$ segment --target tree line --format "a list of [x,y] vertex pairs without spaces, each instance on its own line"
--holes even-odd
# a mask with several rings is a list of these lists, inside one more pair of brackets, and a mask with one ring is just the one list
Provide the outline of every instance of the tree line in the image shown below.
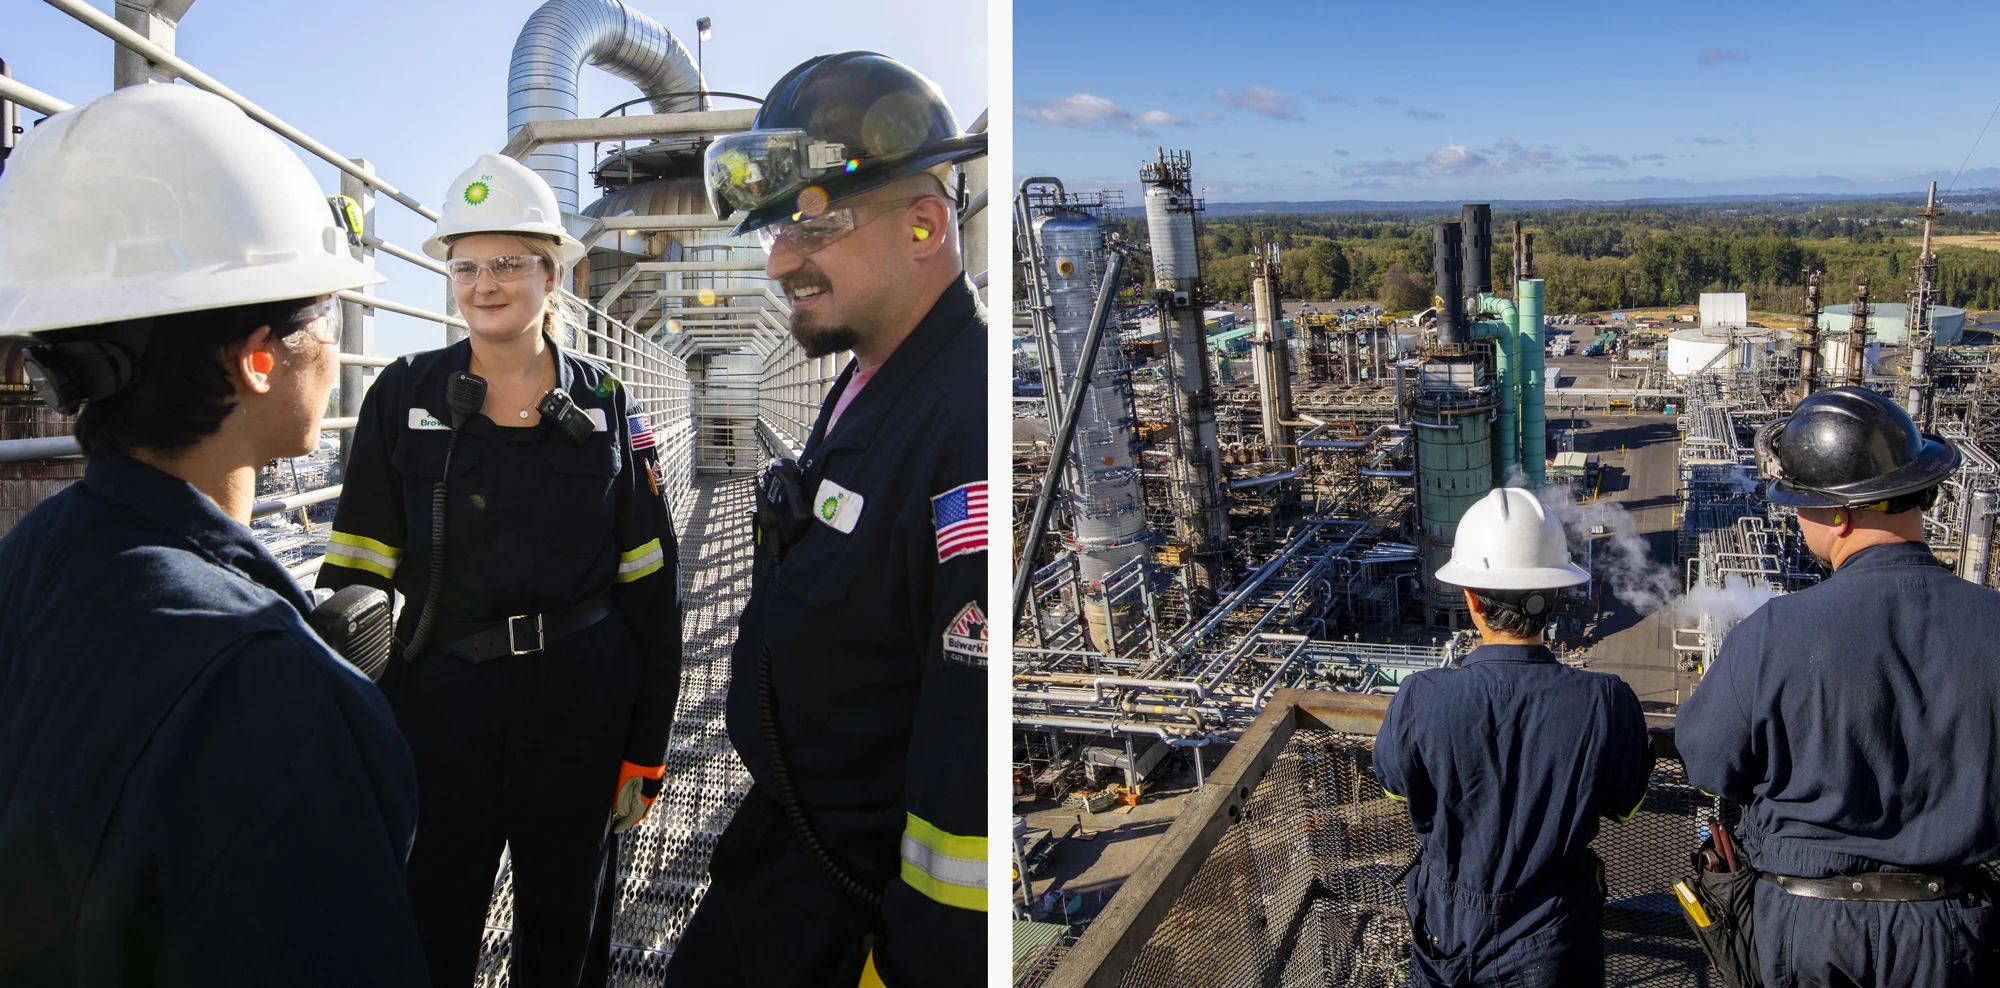
[[[1756,203],[1650,205],[1603,209],[1537,210],[1494,214],[1494,280],[1503,292],[1512,263],[1511,228],[1517,218],[1534,237],[1535,272],[1547,281],[1547,306],[1550,313],[1694,304],[1703,291],[1745,291],[1754,310],[1798,312],[1806,268],[1824,270],[1822,305],[1849,302],[1855,281],[1866,272],[1876,301],[1903,301],[1913,281],[1922,227],[1918,207],[1901,203],[1845,202],[1826,204]],[[1435,217],[1394,213],[1266,214],[1205,218],[1200,228],[1204,285],[1213,300],[1249,300],[1253,248],[1271,241],[1280,249],[1280,292],[1290,298],[1377,300],[1393,311],[1421,309],[1431,299],[1431,222]],[[2000,309],[2000,252],[1962,247],[1938,248],[1940,302],[1970,309]],[[2000,213],[1951,212],[1937,217],[1939,236],[2000,232]],[[1108,227],[1137,243],[1147,240],[1144,218],[1111,219]]]

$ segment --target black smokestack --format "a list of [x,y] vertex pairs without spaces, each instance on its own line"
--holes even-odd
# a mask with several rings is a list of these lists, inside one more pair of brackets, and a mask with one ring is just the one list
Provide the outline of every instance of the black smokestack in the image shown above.
[[1461,345],[1468,341],[1464,303],[1461,223],[1439,220],[1434,226],[1433,238],[1434,258],[1434,300],[1438,307],[1438,343],[1448,345]]
[[1465,204],[1462,208],[1464,250],[1463,254],[1465,293],[1468,298],[1484,293],[1491,293],[1493,288],[1491,269],[1492,261],[1491,209],[1489,204]]

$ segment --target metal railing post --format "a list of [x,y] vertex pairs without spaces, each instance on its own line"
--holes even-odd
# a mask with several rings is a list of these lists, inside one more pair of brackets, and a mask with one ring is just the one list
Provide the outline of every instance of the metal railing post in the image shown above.
[[[343,172],[340,184],[341,195],[354,199],[358,205],[362,216],[362,243],[350,246],[351,255],[372,270],[375,266],[375,250],[367,241],[377,238],[375,203],[375,190],[371,185]],[[345,354],[372,355],[375,351],[375,316],[373,308],[355,301],[343,299],[340,352]],[[372,382],[374,370],[358,364],[344,364],[341,368],[339,382],[339,417],[358,417],[367,388]],[[338,471],[343,480],[354,431],[351,427],[338,432]],[[364,172],[373,173],[372,162],[358,158],[351,161]],[[369,285],[356,290],[365,295],[375,295],[375,286]]]
[[[177,24],[195,0],[116,0],[115,17],[118,22],[170,53],[174,52]],[[173,83],[176,75],[137,52],[120,45],[114,47],[114,89],[153,83]]]

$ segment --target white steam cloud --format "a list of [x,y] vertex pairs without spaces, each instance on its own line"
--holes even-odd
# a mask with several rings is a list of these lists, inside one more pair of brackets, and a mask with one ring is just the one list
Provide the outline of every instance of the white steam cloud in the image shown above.
[[1761,581],[1754,583],[1741,574],[1724,574],[1724,584],[1721,588],[1697,586],[1679,603],[1678,614],[1683,621],[1696,621],[1705,616],[1715,618],[1718,634],[1725,634],[1739,622],[1777,594]]

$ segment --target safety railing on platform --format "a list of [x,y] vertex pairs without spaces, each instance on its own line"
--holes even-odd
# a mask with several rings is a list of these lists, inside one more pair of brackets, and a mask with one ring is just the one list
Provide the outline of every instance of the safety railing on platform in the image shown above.
[[[669,497],[685,497],[692,481],[695,436],[686,359],[564,288],[558,306],[562,345],[590,356],[608,366],[648,414],[659,442]],[[352,248],[355,257],[372,268],[379,252],[434,275],[445,276],[445,267],[425,255],[382,239],[375,225],[376,199],[382,196],[434,222],[440,214],[377,175],[367,159],[344,157],[148,38],[80,0],[46,0],[53,6],[167,73],[225,99],[285,139],[341,171],[341,194],[356,200],[362,216],[361,242]],[[464,334],[468,325],[455,315],[379,298],[373,287],[337,293],[344,305],[337,414],[323,419],[322,430],[339,433],[339,455],[343,462],[372,373],[397,359],[375,353],[373,315],[380,310],[441,324],[449,337]],[[0,463],[80,455],[74,438],[0,441]],[[337,499],[342,486],[333,484],[256,502],[252,518],[263,518]],[[66,110],[71,105],[13,79],[0,79],[0,97],[47,115]],[[683,114],[711,119],[713,126],[703,127],[700,119],[684,121],[694,133],[727,133],[749,122],[738,114]],[[321,559],[316,556],[290,568],[295,578],[307,578],[318,569]]]
[[[1076,944],[1021,970],[1015,988],[1128,988],[1201,985],[1228,988],[1281,984],[1398,986],[1409,983],[1410,941],[1402,878],[1417,849],[1405,805],[1387,797],[1372,770],[1371,749],[1391,697],[1381,695],[1280,690]],[[1713,984],[1707,962],[1679,912],[1669,886],[1685,872],[1698,827],[1717,805],[1687,782],[1677,760],[1660,760],[1639,813],[1626,823],[1606,822],[1592,847],[1605,862],[1607,893],[1603,917],[1608,985]],[[1649,727],[1672,727],[1671,715],[1647,715]]]

